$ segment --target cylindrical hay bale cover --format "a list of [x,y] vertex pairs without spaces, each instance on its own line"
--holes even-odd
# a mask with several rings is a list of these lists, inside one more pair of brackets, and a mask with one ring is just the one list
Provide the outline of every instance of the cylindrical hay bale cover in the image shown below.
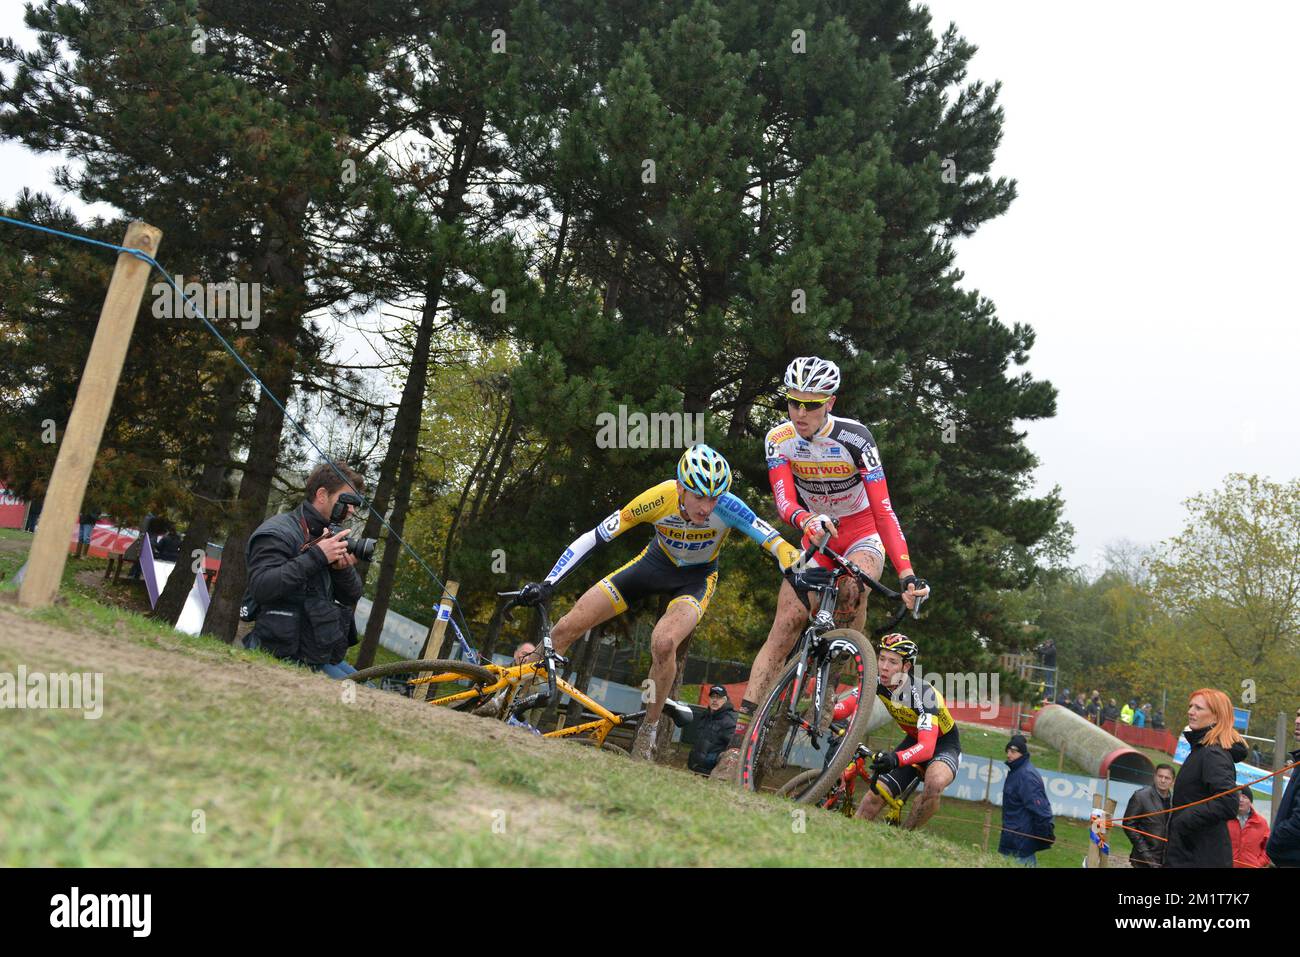
[[1104,776],[1109,772],[1112,781],[1149,784],[1154,772],[1154,765],[1150,759],[1121,740],[1063,706],[1053,704],[1045,707],[1038,713],[1033,729],[1033,737],[1060,751],[1091,774]]

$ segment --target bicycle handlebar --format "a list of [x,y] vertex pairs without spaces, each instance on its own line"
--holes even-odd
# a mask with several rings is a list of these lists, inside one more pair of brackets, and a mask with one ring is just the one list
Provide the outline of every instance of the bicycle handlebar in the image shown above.
[[[544,605],[539,605],[539,610],[543,616],[542,655],[542,662],[545,668],[547,677],[547,694],[553,700],[557,689],[557,662],[564,664],[568,661],[556,653],[551,642],[549,622],[547,618]],[[509,599],[502,609],[502,617],[512,620],[511,611],[519,605],[519,600],[522,590],[499,592],[497,596]]]
[[[828,544],[818,545],[812,544],[801,554],[798,565],[805,566],[811,562],[815,554],[820,553],[824,555],[843,572],[850,575],[873,591],[892,601],[900,601],[900,607],[885,624],[873,630],[873,634],[879,636],[888,633],[906,617],[908,609],[905,603],[901,603],[902,593],[889,588],[869,575],[853,563],[830,548]],[[919,618],[920,607],[926,598],[920,596],[915,600],[912,612],[913,618]]]
[[819,546],[812,544],[800,556],[799,562],[800,566],[807,566],[816,554],[822,553],[844,572],[852,576],[877,593],[890,600],[897,600],[901,598],[901,593],[894,591],[872,577],[846,558],[837,553],[827,545]]

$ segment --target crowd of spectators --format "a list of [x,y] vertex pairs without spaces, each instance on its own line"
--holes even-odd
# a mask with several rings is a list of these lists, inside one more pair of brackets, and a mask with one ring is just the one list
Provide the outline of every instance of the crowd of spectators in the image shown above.
[[1138,728],[1149,728],[1160,730],[1166,727],[1164,713],[1149,702],[1139,705],[1139,698],[1130,698],[1122,708],[1114,697],[1103,704],[1101,692],[1095,689],[1088,696],[1083,692],[1073,693],[1070,688],[1065,688],[1055,697],[1055,703],[1070,710],[1094,724],[1102,725],[1113,721]]

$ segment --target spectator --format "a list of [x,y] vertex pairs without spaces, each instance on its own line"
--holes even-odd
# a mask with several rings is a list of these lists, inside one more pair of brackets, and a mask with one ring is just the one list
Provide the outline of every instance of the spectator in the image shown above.
[[155,556],[159,561],[179,562],[182,539],[173,526],[167,523],[167,531],[158,538],[155,550]]
[[[1168,812],[1171,806],[1171,792],[1174,781],[1174,772],[1171,765],[1162,763],[1156,767],[1152,784],[1135,791],[1126,805],[1121,826],[1132,847],[1130,858],[1131,866],[1137,868],[1154,868],[1163,866],[1169,820]],[[1128,819],[1137,816],[1131,828],[1124,822]]]
[[1263,767],[1264,763],[1264,757],[1257,744],[1251,746],[1251,763],[1258,767]]
[[1149,706],[1136,709],[1133,716],[1133,726],[1136,728],[1145,728],[1147,721],[1147,717]]
[[86,511],[81,514],[78,519],[78,540],[75,558],[87,557],[94,528],[100,517],[100,513],[88,506]]
[[729,743],[735,728],[737,717],[723,686],[714,684],[710,689],[708,708],[705,714],[695,719],[695,741],[687,761],[687,769],[706,776],[712,771],[723,751]]
[[1233,710],[1230,698],[1221,690],[1205,688],[1197,691],[1190,698],[1187,712],[1188,724],[1184,736],[1192,748],[1176,781],[1171,801],[1175,809],[1171,814],[1165,862],[1166,867],[1232,867],[1232,845],[1226,825],[1237,813],[1235,762],[1243,760],[1247,753],[1245,742],[1233,726]]
[[31,503],[25,523],[25,531],[34,533],[36,530],[40,514],[43,507],[43,497]]
[[142,533],[124,550],[124,559],[132,564],[128,574],[128,579],[137,580],[141,578],[141,570],[139,562],[142,554],[145,537],[148,536],[152,553],[157,555],[157,544],[168,526],[168,522],[164,518],[148,514],[142,526]]
[[1156,709],[1152,717],[1151,723],[1152,729],[1160,730],[1164,730],[1166,726],[1164,715],[1162,710]]
[[1069,708],[1071,705],[1071,696],[1070,689],[1064,688],[1058,695],[1055,703],[1060,706]]
[[1006,747],[1006,763],[1009,769],[1003,788],[1002,829],[998,852],[1013,858],[1023,865],[1031,867],[1037,866],[1036,853],[1051,847],[1054,841],[1054,821],[1041,775],[1030,761],[1026,739],[1022,734],[1015,734]]
[[1135,713],[1137,709],[1137,704],[1136,699],[1129,699],[1126,705],[1120,710],[1119,716],[1119,720],[1126,725],[1133,725]]
[[1054,640],[1049,638],[1037,647],[1036,651],[1038,652],[1042,665],[1046,668],[1055,670],[1057,654]]
[[[330,534],[331,519],[340,523],[351,517],[360,498],[348,488],[362,489],[362,477],[342,463],[320,465],[308,476],[304,500],[295,510],[270,517],[254,531],[247,544],[248,582],[240,617],[257,622],[249,637],[249,647],[262,647],[277,658],[289,660],[341,680],[356,670],[344,660],[348,647],[357,642],[353,608],[362,594],[362,583],[354,567],[357,558],[347,551],[348,528]],[[356,502],[340,499],[346,494]]]
[[1102,707],[1099,697],[1095,691],[1094,695],[1087,705],[1085,715],[1086,719],[1092,723],[1099,724]]
[[[1296,797],[1300,789],[1300,768],[1293,768],[1288,783],[1280,801],[1275,803],[1272,814],[1272,832],[1266,847],[1267,856],[1275,867],[1300,867],[1300,800]],[[1295,714],[1293,738],[1300,743],[1300,707]],[[1292,764],[1300,761],[1300,748],[1289,753],[1287,763]],[[1277,746],[1282,747],[1280,740]]]
[[[524,673],[513,688],[512,711],[517,716],[543,703],[541,698],[529,699],[541,679],[535,674]],[[511,694],[512,688],[507,686],[495,694],[491,699],[472,709],[474,715],[496,718],[499,714],[507,698]],[[521,665],[535,650],[535,644],[524,640],[512,653],[512,665]]]
[[1232,846],[1233,866],[1237,868],[1264,868],[1270,866],[1265,850],[1269,835],[1268,823],[1253,808],[1253,796],[1249,788],[1242,788],[1238,793],[1238,815],[1227,823]]
[[1080,692],[1071,705],[1071,710],[1081,717],[1087,717],[1087,706],[1084,694]]
[[1115,699],[1112,698],[1103,710],[1101,716],[1101,720],[1102,724],[1113,722],[1117,721],[1120,715],[1120,710]]
[[1045,687],[1046,695],[1049,701],[1055,697],[1056,677],[1056,666],[1057,654],[1054,640],[1049,638],[1036,649],[1043,667],[1046,671],[1045,678]]

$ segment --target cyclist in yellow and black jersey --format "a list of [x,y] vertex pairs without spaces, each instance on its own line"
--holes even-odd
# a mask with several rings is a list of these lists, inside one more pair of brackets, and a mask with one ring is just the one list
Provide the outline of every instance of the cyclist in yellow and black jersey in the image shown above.
[[557,652],[563,653],[585,631],[624,612],[630,602],[645,595],[668,594],[672,598],[652,634],[651,688],[662,692],[651,694],[633,752],[634,757],[648,757],[653,750],[658,721],[676,672],[675,651],[704,615],[718,581],[717,554],[731,530],[738,530],[770,552],[784,573],[797,562],[801,553],[735,495],[730,494],[731,470],[723,456],[705,444],[688,448],[679,461],[676,478],[652,486],[569,545],[543,582],[523,586],[520,603],[544,602],[559,583],[596,549],[643,522],[653,524],[654,538],[636,557],[599,581],[581,596],[572,609],[555,624],[550,637]]
[[[897,801],[913,781],[923,776],[924,787],[904,826],[918,829],[938,810],[941,795],[959,770],[961,753],[957,726],[940,692],[927,682],[914,680],[914,669],[918,651],[916,643],[905,635],[895,633],[882,637],[878,657],[879,681],[876,694],[906,736],[894,750],[881,753],[871,765],[871,770],[877,773],[877,793],[869,793],[858,809],[857,816],[874,819],[885,806],[886,800]],[[836,705],[836,717],[844,717],[857,702],[846,701]]]

